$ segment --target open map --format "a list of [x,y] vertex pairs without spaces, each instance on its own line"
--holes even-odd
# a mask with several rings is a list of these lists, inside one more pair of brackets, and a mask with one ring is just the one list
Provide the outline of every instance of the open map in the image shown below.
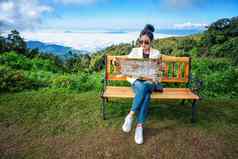
[[118,73],[124,76],[127,76],[142,79],[149,79],[155,81],[159,81],[161,74],[162,74],[161,69],[161,63],[159,59],[139,59],[121,58],[116,58],[116,65],[117,69],[116,69]]

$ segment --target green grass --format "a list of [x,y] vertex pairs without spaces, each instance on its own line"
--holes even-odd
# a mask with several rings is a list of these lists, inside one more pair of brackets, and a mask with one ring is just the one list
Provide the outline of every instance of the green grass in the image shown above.
[[144,136],[145,144],[139,146],[134,143],[134,128],[130,134],[125,134],[121,132],[121,126],[125,116],[130,108],[131,100],[118,99],[109,102],[106,109],[107,120],[102,120],[100,112],[100,100],[99,93],[94,91],[82,93],[73,92],[61,90],[54,90],[47,89],[43,90],[17,93],[1,94],[0,99],[0,158],[238,158],[238,100],[218,99],[206,99],[200,102],[198,106],[198,121],[195,125],[190,123],[191,113],[191,104],[187,101],[184,106],[179,104],[180,101],[152,101],[147,122],[145,126]]

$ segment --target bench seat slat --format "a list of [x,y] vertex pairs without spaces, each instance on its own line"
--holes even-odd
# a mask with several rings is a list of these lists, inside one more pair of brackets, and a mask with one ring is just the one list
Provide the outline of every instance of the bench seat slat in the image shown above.
[[[199,98],[199,96],[198,96],[192,92],[189,88],[164,88],[164,90],[162,93],[158,92],[153,92],[151,96],[152,99],[194,99],[198,100]],[[107,98],[134,98],[134,94],[132,88],[130,87],[109,86],[108,86],[107,86],[102,96],[102,97]]]

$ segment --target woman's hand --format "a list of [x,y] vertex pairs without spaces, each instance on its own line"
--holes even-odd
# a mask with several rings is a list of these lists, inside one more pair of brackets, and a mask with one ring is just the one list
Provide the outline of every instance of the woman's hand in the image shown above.
[[119,66],[119,63],[117,59],[115,58],[117,57],[113,57],[112,61],[112,65]]

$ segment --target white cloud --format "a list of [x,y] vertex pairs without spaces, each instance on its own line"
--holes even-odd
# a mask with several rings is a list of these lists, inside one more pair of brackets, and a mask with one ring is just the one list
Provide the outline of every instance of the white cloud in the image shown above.
[[14,7],[14,3],[11,1],[5,1],[4,3],[4,0],[1,4],[0,2],[1,6],[0,4],[0,9],[5,12],[7,12],[12,11]]
[[99,0],[53,0],[57,3],[68,4],[74,4],[83,5],[96,3],[97,1],[101,1]]
[[26,29],[33,28],[41,23],[42,14],[49,12],[53,10],[50,6],[44,5],[39,2],[39,0],[1,0],[0,3],[0,21],[1,25],[0,26],[0,30],[4,30],[15,29],[22,30]]
[[207,27],[207,24],[203,23],[204,24],[200,23],[196,23],[186,22],[187,23],[175,24],[174,23],[174,28],[177,29],[201,29],[205,28],[206,25]]

